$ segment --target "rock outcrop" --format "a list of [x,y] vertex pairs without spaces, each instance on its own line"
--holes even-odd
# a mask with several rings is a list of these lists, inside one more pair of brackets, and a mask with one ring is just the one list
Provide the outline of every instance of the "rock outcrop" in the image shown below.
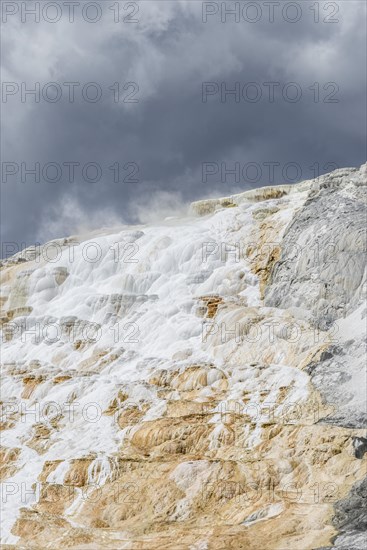
[[366,226],[367,164],[358,169],[344,169],[301,184],[262,188],[229,197],[194,203],[186,219],[167,219],[161,223],[63,239],[30,248],[1,262],[2,393],[1,441],[2,525],[3,548],[45,549],[234,550],[318,549],[361,550],[366,547],[366,367]]

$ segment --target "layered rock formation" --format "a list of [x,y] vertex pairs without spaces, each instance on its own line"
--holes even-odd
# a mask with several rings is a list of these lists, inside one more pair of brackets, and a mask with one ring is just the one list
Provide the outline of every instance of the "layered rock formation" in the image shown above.
[[346,550],[365,548],[366,519],[362,504],[366,496],[365,328],[366,324],[366,165],[358,169],[344,169],[298,185],[264,188],[221,199],[194,203],[187,217],[141,227],[124,227],[96,234],[55,241],[23,251],[2,263],[2,466],[3,548],[56,549],[265,550],[335,548]]

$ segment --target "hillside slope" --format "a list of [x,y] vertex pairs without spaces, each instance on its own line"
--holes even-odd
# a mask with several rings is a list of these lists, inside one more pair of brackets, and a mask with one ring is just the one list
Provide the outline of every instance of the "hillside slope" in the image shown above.
[[366,405],[365,337],[366,331],[366,166],[344,169],[298,185],[264,188],[225,198],[194,203],[187,217],[167,219],[161,223],[102,231],[98,234],[63,239],[23,251],[2,263],[2,406],[1,468],[4,548],[35,548],[183,550],[306,550],[334,546],[346,550],[365,548],[366,519],[358,509],[366,493]]

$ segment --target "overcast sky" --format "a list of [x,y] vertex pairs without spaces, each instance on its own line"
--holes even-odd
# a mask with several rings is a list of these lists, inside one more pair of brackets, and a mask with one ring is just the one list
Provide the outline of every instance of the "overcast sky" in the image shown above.
[[[2,206],[3,240],[29,244],[75,233],[83,224],[92,227],[137,221],[141,211],[169,215],[179,204],[210,196],[221,196],[271,183],[287,183],[330,171],[333,167],[356,166],[365,162],[366,10],[365,1],[319,2],[256,2],[239,2],[237,16],[224,13],[220,3],[193,1],[87,2],[79,0],[71,23],[70,7],[60,0],[58,12],[53,5],[35,23],[32,15],[23,12],[21,2],[2,2]],[[25,169],[34,169],[39,162],[39,181]],[[39,98],[24,92],[40,86]],[[225,95],[226,88],[237,92]]]

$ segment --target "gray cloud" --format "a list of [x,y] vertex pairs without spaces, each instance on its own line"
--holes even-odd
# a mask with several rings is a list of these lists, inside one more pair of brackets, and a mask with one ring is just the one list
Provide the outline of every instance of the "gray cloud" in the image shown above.
[[[23,104],[18,93],[2,104],[3,122],[2,160],[35,164],[79,162],[74,183],[68,181],[67,168],[63,169],[61,181],[33,183],[31,176],[22,184],[18,175],[2,182],[3,240],[30,243],[76,232],[81,220],[92,225],[137,221],[142,204],[157,209],[157,200],[176,205],[178,199],[187,202],[206,196],[221,195],[269,183],[268,161],[279,163],[274,170],[275,183],[313,177],[313,170],[328,171],[334,166],[355,166],[365,161],[364,139],[366,66],[365,51],[365,4],[361,2],[333,2],[339,9],[337,23],[324,23],[322,19],[331,13],[325,2],[320,2],[320,23],[315,23],[310,1],[295,2],[302,10],[302,18],[296,23],[285,22],[276,10],[274,23],[269,22],[264,6],[262,19],[258,23],[220,21],[220,13],[208,18],[208,23],[202,23],[202,2],[139,1],[138,23],[114,23],[109,2],[100,2],[104,15],[98,23],[90,24],[77,17],[73,24],[64,17],[57,23],[21,23],[19,15],[11,16],[3,26],[3,82],[25,82],[29,88],[36,82],[80,82],[74,103],[67,102],[67,88],[62,86],[63,96],[57,103],[27,101]],[[237,103],[231,95],[222,103],[218,93],[202,101],[202,82],[225,83],[228,89],[254,81],[263,95],[257,103],[242,99]],[[110,86],[116,81],[138,83],[137,103],[114,103]],[[98,103],[89,103],[81,98],[80,89],[86,82],[96,82],[104,93]],[[80,167],[90,162],[99,163],[103,172],[98,183],[83,180]],[[296,82],[303,95],[298,102],[285,101],[280,91],[289,82]],[[221,162],[232,168],[240,162],[240,182],[232,176],[221,182]],[[110,166],[119,161],[122,176],[140,180],[114,183]],[[219,171],[202,182],[203,163],[216,163]],[[266,82],[279,82],[273,103],[268,101]],[[309,89],[315,82],[319,82],[320,102],[314,102],[315,88]],[[339,101],[334,103],[325,102],[328,96]],[[337,83],[324,90],[323,86],[329,82]],[[289,163],[298,163],[300,173]],[[290,98],[296,88],[289,87]]]

